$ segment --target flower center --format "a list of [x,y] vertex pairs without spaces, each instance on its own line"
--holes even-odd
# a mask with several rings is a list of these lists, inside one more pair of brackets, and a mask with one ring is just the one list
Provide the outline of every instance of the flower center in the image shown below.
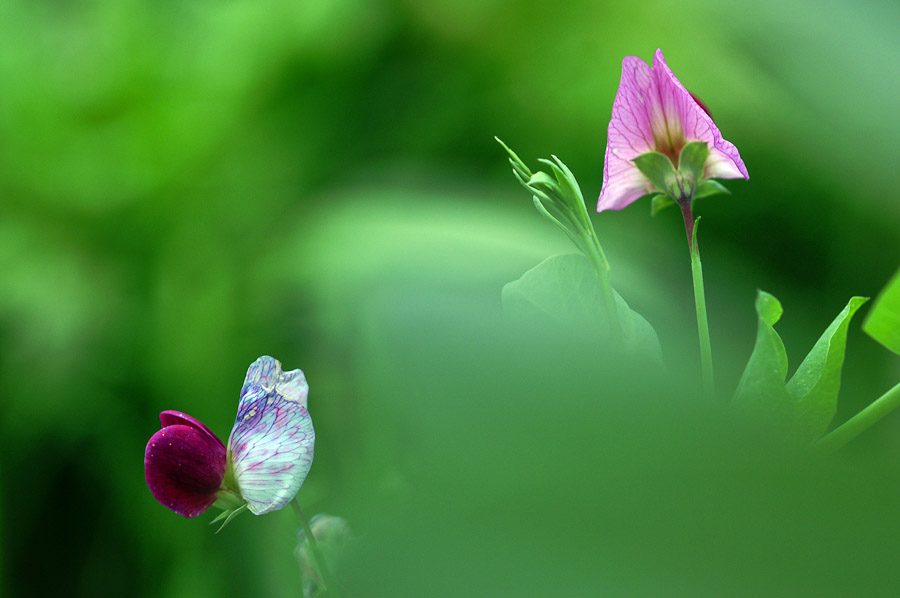
[[677,167],[681,151],[687,143],[679,125],[670,126],[667,121],[665,125],[657,135],[655,130],[654,138],[656,146],[655,150],[667,156],[673,164]]

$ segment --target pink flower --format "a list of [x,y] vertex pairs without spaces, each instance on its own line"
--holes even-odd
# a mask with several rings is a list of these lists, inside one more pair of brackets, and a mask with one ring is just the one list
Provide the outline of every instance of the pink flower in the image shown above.
[[189,415],[174,411],[164,411],[160,414],[161,430],[152,435],[145,452],[145,476],[152,494],[165,506],[177,513],[189,518],[195,517],[206,511],[217,499],[222,487],[226,465],[226,447],[218,437],[205,425]]
[[639,57],[629,56],[624,58],[620,84],[612,109],[605,159],[603,186],[598,202],[598,211],[622,209],[644,195],[658,190],[634,163],[634,158],[649,152],[658,152],[668,157],[677,169],[682,148],[690,142],[703,141],[709,146],[709,154],[704,166],[703,178],[749,178],[746,168],[735,146],[723,138],[719,130],[705,109],[681,84],[666,64],[661,50],[656,50],[652,69]]
[[163,428],[152,436],[145,449],[145,477],[151,492],[158,501],[176,513],[189,518],[197,517],[215,503],[227,512],[235,513],[245,508],[258,515],[280,509],[293,499],[306,478],[312,464],[315,436],[312,422],[306,407],[308,387],[302,370],[283,372],[278,360],[265,356],[255,361],[250,367],[241,390],[237,416],[227,446],[205,425],[191,416],[175,411],[163,411],[159,417]]

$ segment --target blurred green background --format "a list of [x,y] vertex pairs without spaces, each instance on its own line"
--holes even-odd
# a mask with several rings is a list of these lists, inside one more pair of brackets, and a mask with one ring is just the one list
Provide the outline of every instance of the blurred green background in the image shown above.
[[[780,297],[786,313],[779,327],[794,368],[852,294],[874,296],[900,263],[900,69],[900,4],[884,1],[640,2],[277,0],[174,1],[4,0],[0,5],[0,375],[4,456],[0,468],[0,588],[9,596],[299,596],[293,512],[240,517],[217,536],[202,518],[186,521],[157,504],[143,482],[142,453],[163,409],[185,410],[227,439],[246,367],[263,353],[306,371],[318,441],[315,465],[299,497],[308,514],[325,511],[347,517],[359,538],[342,566],[352,596],[897,595],[900,415],[887,419],[832,462],[809,465],[768,456],[761,442],[735,440],[695,397],[698,362],[688,257],[677,212],[650,217],[648,204],[594,217],[620,293],[657,328],[675,382],[661,388],[605,366],[602,350],[502,328],[500,288],[552,254],[572,251],[561,234],[537,215],[492,136],[502,137],[529,164],[554,152],[578,175],[589,205],[600,192],[606,128],[625,54],[650,59],[658,46],[681,81],[708,105],[724,135],[738,146],[752,178],[726,183],[734,194],[697,205],[719,392],[731,394],[754,341],[756,287]],[[851,329],[838,421],[844,420],[900,379],[900,360],[860,333],[857,319]]]

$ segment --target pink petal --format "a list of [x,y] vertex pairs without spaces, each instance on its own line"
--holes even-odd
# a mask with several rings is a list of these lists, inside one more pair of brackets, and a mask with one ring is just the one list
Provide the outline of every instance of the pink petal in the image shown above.
[[241,494],[248,504],[250,511],[258,515],[280,509],[293,499],[305,480],[313,460],[315,436],[311,418],[305,406],[309,387],[301,370],[282,373],[280,363],[270,357],[262,357],[250,367],[242,392],[235,424],[228,443],[232,468]]
[[212,505],[221,486],[225,471],[226,457],[224,446],[213,434],[194,425],[176,425],[167,425],[152,436],[145,449],[145,477],[152,494],[162,504],[178,514],[190,518],[198,516]]
[[647,98],[655,97],[656,80],[647,64],[638,57],[628,56],[623,61],[621,81],[613,106],[611,119],[609,124],[602,190],[598,202],[598,211],[609,209],[622,209],[652,189],[651,183],[640,172],[632,161],[637,156],[653,150],[655,146],[650,117],[646,106]]
[[679,123],[685,142],[704,141],[710,146],[710,158],[707,163],[705,176],[719,178],[749,178],[746,168],[736,147],[722,137],[721,132],[707,112],[699,105],[676,77],[666,63],[662,52],[658,49],[655,54],[653,70],[657,78],[660,95],[663,99],[665,116],[671,127],[673,123]]

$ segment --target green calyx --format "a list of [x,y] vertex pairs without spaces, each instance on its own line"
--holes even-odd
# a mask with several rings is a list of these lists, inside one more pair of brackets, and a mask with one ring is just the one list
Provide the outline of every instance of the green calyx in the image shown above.
[[689,204],[696,198],[729,192],[720,184],[710,179],[704,179],[705,165],[709,155],[709,147],[705,142],[695,141],[685,145],[679,155],[677,169],[666,154],[658,152],[650,152],[637,156],[633,161],[642,174],[648,178],[656,190],[651,209],[653,214],[675,203],[682,204]]
[[247,509],[248,505],[247,503],[243,503],[236,507],[231,508],[227,508],[219,504],[221,500],[217,500],[214,506],[219,506],[224,509],[219,515],[210,522],[211,525],[216,523],[222,521],[221,526],[214,532],[217,534],[240,513]]
[[209,523],[212,524],[224,520],[215,533],[219,533],[231,520],[243,511],[247,509],[248,504],[243,498],[232,469],[231,460],[229,458],[222,484],[213,506],[220,508],[223,511]]

